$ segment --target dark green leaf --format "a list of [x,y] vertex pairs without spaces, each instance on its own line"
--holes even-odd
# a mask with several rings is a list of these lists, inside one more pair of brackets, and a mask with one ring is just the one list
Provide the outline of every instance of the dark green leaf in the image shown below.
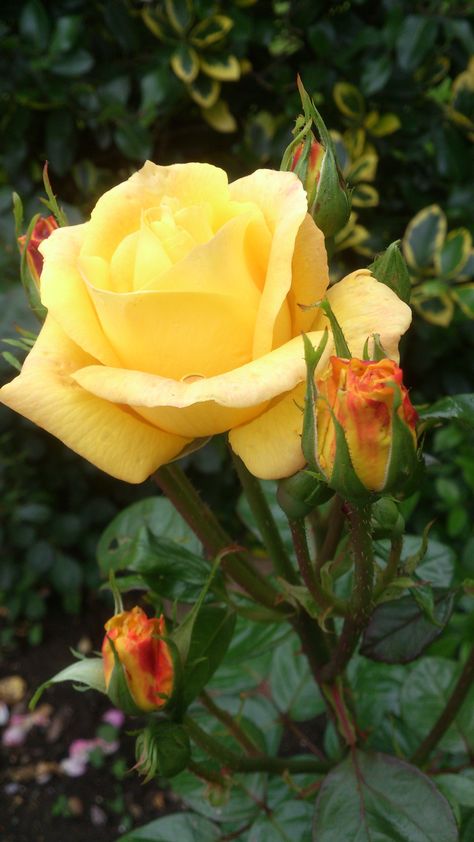
[[469,426],[474,427],[474,394],[462,394],[443,398],[431,406],[425,409],[421,408],[417,410],[421,420],[436,421],[455,419],[468,424]]
[[[145,557],[143,542],[141,546],[139,557],[134,562],[133,569],[140,573],[151,589],[161,597],[191,603],[195,602],[208,579],[210,570],[209,561],[191,552],[185,547],[166,538],[157,538],[149,530],[143,538],[144,543],[148,542],[147,552]],[[210,587],[223,592],[224,586],[222,574],[218,569]]]
[[433,17],[413,15],[406,15],[397,40],[397,54],[399,66],[405,71],[410,72],[418,67],[432,47],[435,41],[438,27],[437,20]]
[[390,841],[397,842],[457,842],[458,836],[456,825],[448,803],[428,777],[411,765],[394,757],[380,753],[365,754],[358,750],[332,770],[323,783],[316,802],[313,830],[313,842],[334,842],[341,838],[341,827],[345,839],[360,842]]
[[19,30],[22,37],[25,41],[30,43],[39,51],[47,49],[50,32],[50,25],[48,17],[44,7],[40,0],[30,0],[22,8],[19,18]]
[[293,720],[300,721],[308,720],[324,712],[325,704],[309,670],[306,658],[302,651],[298,640],[294,637],[278,647],[273,656],[269,680],[273,700],[278,710],[289,714]]
[[407,263],[416,272],[422,272],[432,265],[436,253],[443,245],[447,229],[447,221],[443,210],[437,205],[431,205],[419,211],[409,223],[403,238],[402,246]]
[[[420,741],[427,735],[444,708],[462,669],[459,664],[442,657],[425,657],[416,664],[407,675],[401,694],[401,709],[404,722],[416,735]],[[473,686],[451,725],[438,744],[438,748],[447,752],[458,754],[471,753],[474,749],[474,686]]]
[[224,657],[231,641],[235,627],[235,615],[222,606],[204,606],[199,613],[194,625],[183,680],[184,689],[183,693],[185,706],[189,704],[201,691],[209,681]]
[[150,134],[146,127],[137,120],[130,121],[118,127],[115,133],[115,140],[119,149],[127,158],[142,162],[151,156],[152,146],[152,142]]
[[362,644],[360,651],[362,655],[373,660],[392,664],[407,663],[417,658],[431,642],[437,638],[450,618],[452,612],[454,596],[453,592],[436,588],[434,592],[434,616],[440,625],[435,625],[428,620],[423,610],[411,595],[379,605],[375,610],[367,627],[364,632]]
[[87,51],[83,49],[78,49],[66,55],[62,58],[54,61],[50,68],[52,73],[60,76],[69,77],[79,77],[84,75],[91,69],[94,64],[94,57]]
[[367,96],[374,94],[383,88],[388,80],[392,70],[392,66],[390,58],[386,52],[375,59],[365,61],[362,72],[361,79],[361,84],[362,92]]
[[120,837],[116,842],[195,842],[199,840],[207,842],[217,842],[221,836],[219,829],[207,819],[189,811],[188,813],[178,813],[155,820]]
[[141,566],[145,566],[149,555],[148,532],[159,539],[171,540],[194,554],[199,555],[201,546],[194,534],[174,508],[170,501],[163,497],[156,496],[145,499],[126,508],[110,523],[100,538],[97,549],[98,562],[103,574],[124,569],[136,570]]

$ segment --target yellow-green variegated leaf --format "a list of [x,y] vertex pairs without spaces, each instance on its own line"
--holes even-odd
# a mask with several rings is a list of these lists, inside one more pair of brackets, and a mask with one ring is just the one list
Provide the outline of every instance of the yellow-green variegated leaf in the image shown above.
[[348,150],[341,134],[335,130],[331,130],[330,135],[335,147],[335,152],[338,164],[343,175],[346,176],[346,171],[350,164],[350,158]]
[[355,184],[362,182],[372,181],[375,179],[378,162],[378,158],[376,154],[367,153],[352,162],[351,166],[347,169],[346,178],[350,183]]
[[376,119],[371,122],[370,127],[368,119],[366,121],[366,127],[374,137],[383,137],[391,134],[397,131],[401,127],[401,122],[398,116],[392,113],[387,113],[380,116],[375,111],[370,113],[376,115]]
[[403,252],[409,267],[419,272],[423,272],[432,265],[436,252],[440,250],[445,240],[447,228],[447,222],[445,214],[438,205],[433,204],[422,209],[408,224],[402,243]]
[[464,314],[470,319],[474,319],[474,284],[466,284],[461,287],[457,287],[451,292],[452,296]]
[[352,160],[358,159],[363,154],[366,140],[366,133],[364,128],[356,127],[347,130],[344,134],[344,142],[348,150],[350,156]]
[[189,84],[195,80],[199,72],[199,58],[197,52],[186,44],[182,43],[175,51],[171,57],[170,61],[172,69],[178,78]]
[[461,283],[470,280],[474,278],[474,248],[468,256],[467,259],[462,268],[462,270],[456,279],[454,279],[456,283]]
[[168,26],[163,20],[159,18],[155,10],[153,9],[144,8],[141,13],[145,24],[155,37],[165,42],[170,35]]
[[471,254],[472,246],[472,239],[469,231],[463,227],[449,232],[440,250],[436,252],[434,259],[434,263],[437,273],[444,278],[456,278],[461,272]]
[[353,207],[373,207],[378,205],[379,201],[379,195],[377,190],[372,185],[361,183],[355,186],[351,197]]
[[333,96],[337,106],[342,113],[353,120],[359,122],[363,119],[365,112],[365,101],[360,91],[352,84],[344,82],[337,82],[333,89]]
[[211,108],[202,109],[202,116],[211,127],[222,133],[231,133],[237,130],[237,124],[235,119],[230,111],[226,101],[219,99]]
[[224,15],[215,15],[197,23],[190,33],[190,40],[196,46],[202,48],[223,40],[234,24],[232,19]]
[[188,0],[165,0],[165,7],[168,18],[173,28],[177,34],[182,35],[189,29],[193,19],[192,3]]
[[350,248],[355,248],[364,242],[369,236],[368,230],[361,225],[357,224],[357,215],[351,213],[348,223],[335,235],[334,242],[334,249],[336,253]]
[[191,98],[204,109],[212,107],[218,100],[221,88],[220,83],[213,79],[200,73],[197,77],[188,87]]
[[454,313],[454,303],[452,297],[446,290],[446,286],[437,282],[428,282],[415,289],[412,293],[410,301],[411,305],[422,318],[429,323],[438,326],[447,327],[451,323]]
[[209,76],[219,81],[235,81],[239,79],[241,74],[241,68],[238,59],[232,55],[213,55],[209,54],[205,56],[202,55],[200,61],[201,69]]

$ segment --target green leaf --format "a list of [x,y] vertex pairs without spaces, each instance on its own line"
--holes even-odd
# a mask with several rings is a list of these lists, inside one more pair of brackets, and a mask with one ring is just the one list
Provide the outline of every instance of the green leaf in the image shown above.
[[316,369],[322,357],[327,345],[328,339],[328,331],[325,330],[317,349],[314,348],[307,336],[303,334],[304,349],[306,366],[306,386],[304,412],[303,418],[302,445],[303,453],[310,467],[319,473],[319,467],[317,463],[317,429],[315,407],[317,394],[314,380]]
[[133,120],[129,118],[128,122],[118,126],[114,134],[114,138],[117,145],[120,150],[127,158],[141,162],[151,156],[152,148],[152,140],[149,130],[141,123],[137,120]]
[[470,255],[472,247],[472,239],[469,231],[464,228],[459,228],[448,233],[445,241],[440,251],[436,253],[434,261],[436,270],[442,278],[454,278],[461,273],[464,266]]
[[286,623],[263,623],[255,622],[239,617],[231,643],[224,659],[212,679],[211,684],[212,688],[223,692],[236,694],[241,691],[250,689],[259,685],[262,679],[262,675],[266,675],[270,669],[273,651],[288,636],[288,627]]
[[210,108],[215,105],[219,98],[221,87],[220,83],[209,77],[200,73],[192,83],[188,87],[189,93],[192,99],[203,108]]
[[[258,802],[265,797],[265,776],[260,774],[248,774],[243,777],[234,776],[231,782],[227,783],[224,776],[222,782],[223,789],[229,784],[229,791],[220,793],[223,803],[213,804],[213,796],[216,788],[199,779],[188,771],[184,771],[173,780],[173,792],[190,808],[197,813],[218,823],[250,823],[259,815],[261,808]],[[206,837],[202,837],[202,842],[207,842]],[[205,729],[211,734],[211,727]],[[218,735],[222,740],[221,730]],[[232,743],[234,750],[236,746]],[[200,719],[199,724],[203,725]]]
[[300,799],[290,798],[272,808],[270,814],[261,814],[253,824],[250,833],[245,842],[286,842],[293,840],[300,842],[311,842],[311,821],[313,810],[311,804]]
[[224,553],[217,556],[202,588],[198,598],[191,609],[177,627],[174,628],[171,635],[171,639],[178,649],[183,666],[187,661],[193,635],[195,624],[202,609],[203,604],[208,591],[219,566]]
[[323,783],[316,802],[313,829],[313,842],[334,842],[339,838],[343,827],[344,839],[360,842],[372,842],[385,840],[393,842],[457,842],[458,836],[456,825],[448,803],[428,777],[411,765],[392,756],[379,753],[363,753],[357,750],[330,772]]
[[409,223],[402,241],[402,245],[405,257],[409,266],[415,270],[421,272],[431,266],[437,251],[442,247],[447,232],[447,222],[445,214],[438,205],[431,205],[421,210]]
[[395,241],[381,255],[380,254],[368,268],[378,281],[386,285],[395,292],[402,301],[409,304],[411,288],[410,279],[407,266],[398,246],[401,241]]
[[380,605],[376,608],[364,633],[360,651],[362,655],[375,661],[380,661],[391,664],[400,664],[407,663],[417,658],[433,640],[439,636],[450,618],[453,608],[454,592],[436,588],[434,592],[434,616],[438,626],[429,621],[424,612],[413,596],[406,596]]
[[164,497],[155,496],[147,498],[129,506],[113,519],[100,538],[97,549],[97,559],[102,573],[106,575],[111,571],[116,572],[123,569],[136,570],[146,565],[149,554],[149,533],[159,539],[170,540],[197,556],[201,550],[201,544],[183,518],[179,515],[170,501]]
[[179,842],[195,842],[199,840],[210,842],[217,842],[222,837],[219,828],[207,819],[192,812],[178,813],[157,819],[120,837],[116,842]]
[[224,39],[227,34],[235,24],[232,19],[224,15],[215,15],[206,18],[198,23],[192,30],[190,34],[190,42],[201,48],[217,43]]
[[453,298],[465,316],[470,319],[474,319],[474,284],[467,284],[463,286],[455,288],[451,294]]
[[107,693],[113,705],[127,714],[133,716],[140,715],[142,712],[136,703],[129,688],[125,666],[121,662],[118,655],[115,644],[112,638],[108,636],[108,641],[113,652],[114,661],[114,665],[108,685],[107,689]]
[[301,650],[301,646],[295,635],[293,637],[278,647],[273,656],[270,675],[266,678],[269,682],[273,701],[280,712],[287,713],[294,721],[302,721],[309,720],[325,711],[325,703],[309,670],[306,658]]
[[361,88],[364,95],[368,96],[376,93],[384,87],[390,76],[392,71],[392,63],[387,52],[383,52],[380,56],[371,60],[365,59],[361,76]]
[[397,55],[398,63],[402,70],[410,72],[417,68],[422,62],[435,43],[438,25],[437,21],[435,17],[412,15],[407,15],[404,19],[397,41]]
[[[424,739],[443,710],[458,678],[461,668],[459,664],[441,657],[424,657],[408,673],[402,689],[401,700],[402,717],[407,727],[415,733],[419,740]],[[437,745],[440,750],[456,754],[472,753],[474,746],[474,687],[473,685],[451,725]]]
[[191,0],[165,0],[165,7],[168,18],[173,28],[179,35],[183,35],[187,30],[191,24],[193,17],[193,12]]
[[19,32],[24,41],[31,44],[38,51],[46,50],[48,46],[50,34],[50,25],[47,13],[42,3],[38,0],[29,0],[23,7],[19,16]]
[[50,68],[51,72],[59,76],[68,77],[79,77],[85,75],[94,65],[94,56],[85,49],[78,49],[68,53],[61,58],[56,60],[52,63]]
[[[198,598],[209,576],[210,566],[209,561],[191,552],[182,545],[165,538],[157,538],[147,529],[132,568],[138,572],[153,591],[161,597],[188,603],[194,603]],[[217,571],[211,587],[222,595],[225,591],[224,582],[221,571]]]
[[467,778],[460,774],[443,773],[436,775],[433,779],[440,791],[451,801],[453,801],[460,805],[465,807],[474,808],[474,783],[472,778]]
[[172,68],[177,77],[186,83],[191,83],[197,77],[199,70],[199,60],[198,55],[194,49],[183,43],[179,45],[172,55],[170,61]]
[[102,658],[85,658],[75,662],[62,670],[53,677],[41,685],[36,691],[29,704],[30,709],[34,709],[44,691],[51,685],[65,681],[72,681],[81,685],[87,688],[93,689],[105,694],[106,691],[103,664]]
[[183,680],[183,691],[184,703],[186,707],[196,697],[207,684],[223,659],[231,642],[234,633],[236,620],[235,614],[224,607],[218,606],[205,606],[201,610],[194,624]]
[[[402,556],[402,565],[408,563],[410,574],[416,568],[409,562],[413,559],[418,558],[416,566],[417,573],[420,579],[426,580],[434,587],[449,588],[453,580],[456,555],[452,548],[432,538],[428,538],[426,542],[426,549],[421,560],[419,553],[421,540],[419,536],[405,535]],[[390,542],[385,540],[375,542],[375,551],[377,560],[387,561],[390,550]]]
[[422,421],[434,422],[456,420],[466,424],[470,427],[474,427],[474,394],[461,394],[443,398],[427,408],[418,408],[418,413]]
[[359,90],[352,84],[344,82],[339,82],[334,85],[333,91],[333,95],[336,105],[343,114],[356,122],[362,121],[365,113],[365,102],[363,97]]

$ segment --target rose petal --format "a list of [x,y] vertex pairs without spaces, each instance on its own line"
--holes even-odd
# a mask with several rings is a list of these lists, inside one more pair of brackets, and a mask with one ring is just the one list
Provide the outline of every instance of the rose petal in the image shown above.
[[292,279],[291,269],[296,239],[299,229],[307,213],[307,198],[302,184],[295,174],[287,172],[277,172],[270,170],[259,170],[249,176],[238,180],[230,185],[230,193],[233,199],[239,201],[251,201],[261,209],[273,237],[268,261],[266,277],[256,323],[253,347],[253,358],[255,359],[268,353],[279,342],[274,335],[275,324],[291,285]]
[[[58,229],[46,240],[41,245],[40,249],[45,258],[41,279],[41,299],[50,314],[61,327],[70,339],[105,365],[118,365],[120,361],[104,334],[90,297],[78,264],[78,258],[87,225],[78,225]],[[107,271],[102,262],[101,272]],[[99,266],[100,260],[95,259],[95,265]]]
[[262,479],[276,479],[292,475],[304,466],[305,461],[301,448],[301,436],[305,386],[301,384],[285,395],[266,411],[249,423],[233,429],[229,432],[229,441],[233,450],[244,462],[250,473]]
[[[411,310],[390,288],[376,280],[368,270],[359,270],[349,275],[329,289],[327,297],[342,328],[353,357],[362,357],[365,340],[377,332],[380,336],[381,342],[389,358],[399,361],[398,345],[401,337],[410,326],[412,315]],[[322,329],[329,323],[323,312],[319,311],[311,329]]]
[[187,439],[161,431],[145,422],[128,410],[96,397],[78,386],[72,376],[74,371],[95,361],[70,340],[49,315],[36,343],[26,360],[20,375],[0,390],[0,398],[7,405],[61,439],[67,445],[106,472],[120,479],[137,483],[143,481],[160,465],[175,457],[188,443]]
[[87,255],[99,256],[109,261],[120,243],[126,236],[140,228],[140,222],[143,210],[157,206],[167,197],[172,197],[176,208],[209,202],[213,205],[215,230],[220,226],[223,213],[223,208],[229,199],[227,177],[224,171],[211,165],[197,163],[177,164],[166,167],[159,166],[149,161],[126,181],[107,192],[100,198],[91,215],[91,225],[87,227],[82,254]]

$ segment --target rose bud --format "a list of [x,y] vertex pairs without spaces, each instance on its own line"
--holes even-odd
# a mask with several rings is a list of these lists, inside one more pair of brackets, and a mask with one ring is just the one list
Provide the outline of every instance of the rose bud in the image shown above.
[[[174,681],[174,667],[169,645],[162,639],[166,632],[164,616],[149,619],[140,607],[135,607],[130,611],[125,611],[112,617],[105,625],[106,633],[103,643],[102,650],[106,689],[110,696],[117,697],[121,692],[120,683],[124,677],[131,700],[139,711],[153,711],[163,708],[167,703],[172,693]],[[111,698],[117,707],[123,707],[120,698]]]
[[[307,192],[308,210],[314,221],[326,238],[331,238],[346,225],[350,215],[351,204],[350,195],[337,162],[333,140],[320,114],[299,79],[298,83],[304,114],[297,119],[294,132],[296,136],[283,155],[281,169],[295,172],[302,182]],[[316,127],[319,141],[315,138],[311,129],[312,124]]]
[[317,443],[317,461],[330,486],[346,497],[356,497],[368,492],[399,491],[412,475],[417,465],[415,428],[417,416],[402,380],[402,371],[393,360],[368,361],[331,357],[329,366],[324,376],[316,382],[317,393],[316,408]]
[[28,268],[37,288],[39,288],[40,278],[43,265],[43,258],[39,250],[39,246],[41,242],[49,237],[53,230],[59,227],[54,216],[51,215],[45,218],[39,217],[34,226],[27,245],[26,246],[27,235],[19,236],[18,242],[21,255],[26,247],[26,257]]

